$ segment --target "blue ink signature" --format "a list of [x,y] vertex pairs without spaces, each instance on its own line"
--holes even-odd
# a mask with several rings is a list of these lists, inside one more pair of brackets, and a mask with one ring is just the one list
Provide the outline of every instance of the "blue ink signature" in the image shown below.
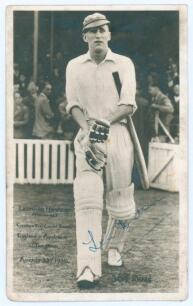
[[[136,215],[134,219],[129,221],[129,224],[128,221],[121,220],[117,220],[115,221],[115,225],[117,228],[121,228],[126,231],[128,231],[129,225],[139,219],[143,213],[152,207],[157,205],[160,201],[165,199],[166,198],[162,197],[153,202],[148,205],[145,205],[141,208],[137,209]],[[94,238],[93,234],[91,230],[88,230],[88,234],[90,239],[88,242],[81,242],[85,245],[89,245],[89,250],[93,252],[104,249],[105,245],[112,239],[112,236],[106,237],[103,241],[99,241],[98,244],[98,246]],[[160,223],[160,221],[153,226],[148,232],[143,235],[143,237],[147,235],[157,226],[162,222],[163,222],[162,218]]]
[[126,231],[127,229],[128,231],[129,225],[128,221],[120,220],[116,220],[115,225],[117,228],[121,228]]
[[90,239],[88,242],[83,242],[84,245],[89,245],[89,250],[93,252],[97,252],[95,251],[104,249],[105,244],[109,243],[107,242],[109,241],[113,238],[109,236],[110,237],[106,237],[106,239],[102,241],[99,241],[98,244],[98,246],[94,238],[92,231],[88,230],[88,234]]
[[87,242],[83,242],[84,245],[87,245],[92,244],[89,246],[89,250],[93,252],[95,252],[99,249],[101,249],[101,242],[99,242],[99,246],[97,246],[97,245],[94,238],[92,231],[88,230],[88,233],[90,237],[90,240]]
[[[88,242],[83,242],[84,245],[89,245],[89,250],[93,252],[95,252],[100,249],[104,249],[105,247],[112,238],[110,235],[106,237],[105,238],[103,241],[98,242],[98,246],[94,238],[93,234],[91,230],[88,230],[88,234],[90,239]],[[123,220],[116,220],[115,225],[117,228],[121,228],[125,231],[127,231],[129,226],[128,222],[126,222]]]

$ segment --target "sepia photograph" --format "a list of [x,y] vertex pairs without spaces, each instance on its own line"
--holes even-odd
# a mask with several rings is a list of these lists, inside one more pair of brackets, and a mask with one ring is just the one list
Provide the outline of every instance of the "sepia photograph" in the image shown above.
[[187,109],[187,9],[185,5],[132,5],[108,6],[8,6],[6,14],[6,104],[7,120],[6,124],[7,142],[7,294],[12,301],[53,301],[184,300],[187,296]]

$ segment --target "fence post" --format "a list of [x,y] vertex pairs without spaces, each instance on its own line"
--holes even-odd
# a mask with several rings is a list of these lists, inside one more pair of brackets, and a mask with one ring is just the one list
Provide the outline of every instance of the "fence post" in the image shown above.
[[33,79],[35,83],[37,82],[38,68],[38,44],[39,28],[39,13],[40,12],[36,11],[34,13],[34,32],[33,49]]

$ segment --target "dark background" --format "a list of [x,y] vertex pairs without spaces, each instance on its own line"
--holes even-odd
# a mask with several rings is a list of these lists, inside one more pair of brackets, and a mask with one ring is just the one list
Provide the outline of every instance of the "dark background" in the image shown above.
[[[179,68],[179,11],[101,11],[111,22],[111,26],[112,38],[108,46],[115,52],[130,57],[134,63],[136,71],[137,86],[141,89],[140,96],[146,98],[146,102],[143,102],[143,98],[138,101],[138,110],[133,117],[137,132],[144,154],[146,162],[148,158],[148,145],[152,135],[151,126],[149,125],[147,101],[149,103],[150,98],[148,94],[148,77],[152,72],[156,72],[159,77],[159,84],[162,91],[168,95],[168,80],[167,75],[169,59],[172,59]],[[83,53],[87,52],[87,46],[82,39],[82,25],[84,18],[88,15],[93,13],[93,11],[39,11],[38,50],[37,84],[41,84],[41,80],[50,80],[53,86],[56,97],[60,82],[62,88],[65,89],[65,69],[69,60]],[[33,77],[34,11],[16,11],[14,14],[14,63],[19,64],[20,70],[29,80]],[[52,83],[53,79],[53,66],[59,51],[63,59],[56,64],[60,71],[60,79]],[[56,107],[55,98],[52,104],[54,110]],[[50,45],[53,37],[53,45]]]
[[[179,56],[179,11],[102,11],[111,22],[112,39],[110,45],[113,51],[131,57],[135,64],[137,69],[146,74],[148,65],[148,61],[155,61],[163,70],[167,64],[168,57],[172,57],[177,63]],[[87,50],[87,46],[82,40],[82,36],[81,32],[83,19],[89,14],[94,12],[84,11],[78,11],[64,12],[60,11],[48,12],[41,11],[39,15],[39,62],[43,63],[46,59],[50,46],[51,14],[54,16],[54,53],[60,51],[65,56],[65,64],[71,59],[83,53]],[[14,15],[14,61],[20,64],[24,70],[28,69],[28,73],[32,73],[33,51],[33,33],[34,19],[32,11],[16,11]],[[28,64],[26,68],[25,61],[28,57]]]

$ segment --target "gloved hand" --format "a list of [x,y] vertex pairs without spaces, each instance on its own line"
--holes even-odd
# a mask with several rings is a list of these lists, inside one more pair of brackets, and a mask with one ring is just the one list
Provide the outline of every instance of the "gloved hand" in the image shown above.
[[110,123],[106,120],[102,119],[100,120],[96,120],[91,127],[89,133],[89,138],[92,144],[93,143],[103,143],[108,139],[110,128]]
[[85,155],[85,158],[87,162],[91,167],[97,171],[98,171],[102,170],[105,166],[106,165],[107,155],[106,144],[104,143],[95,143],[90,141],[89,136],[89,132],[86,133],[84,130],[80,135],[78,139],[83,150]]
[[85,149],[85,157],[87,162],[91,167],[97,171],[99,171],[103,169],[105,167],[107,159],[107,156],[105,148],[106,148],[106,145],[102,144],[92,143],[90,142]]

